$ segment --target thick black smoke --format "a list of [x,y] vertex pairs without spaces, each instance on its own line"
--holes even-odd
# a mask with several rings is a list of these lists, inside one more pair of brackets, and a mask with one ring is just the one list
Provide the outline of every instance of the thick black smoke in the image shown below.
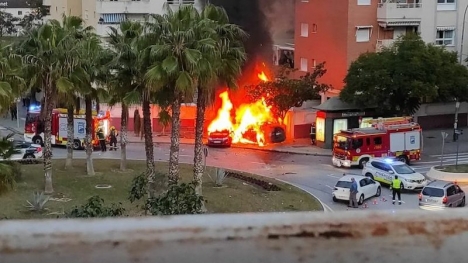
[[230,22],[238,25],[249,34],[249,38],[245,42],[245,48],[248,55],[248,61],[247,65],[251,65],[254,60],[258,58],[264,61],[271,61],[272,55],[272,50],[273,42],[270,33],[267,18],[261,8],[261,0],[210,0],[209,2],[212,4],[223,7],[226,11],[230,19]]

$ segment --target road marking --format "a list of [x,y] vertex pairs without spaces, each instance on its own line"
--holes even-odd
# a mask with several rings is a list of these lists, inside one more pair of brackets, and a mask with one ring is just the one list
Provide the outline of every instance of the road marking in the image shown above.
[[[437,155],[429,155],[432,157],[440,157],[445,156],[443,157],[452,156],[456,156],[456,153],[449,153],[451,154]],[[459,155],[460,156],[468,156],[468,153],[464,152],[460,152]]]
[[324,185],[327,187],[333,190],[334,188],[328,185]]
[[339,177],[333,174],[330,174],[326,176],[328,176],[334,178],[340,179],[342,177]]
[[276,178],[275,179],[286,184],[289,184],[298,188],[308,193],[312,196],[317,200],[318,200],[322,207],[323,207],[325,213],[326,212],[334,212],[332,208],[331,208],[316,196],[314,194],[303,187],[297,184],[286,181]]
[[259,164],[266,165],[266,163],[260,162],[250,162],[254,164]]
[[[193,157],[190,155],[182,155],[180,154],[177,156],[182,157]],[[166,154],[164,155],[168,156],[171,154]]]

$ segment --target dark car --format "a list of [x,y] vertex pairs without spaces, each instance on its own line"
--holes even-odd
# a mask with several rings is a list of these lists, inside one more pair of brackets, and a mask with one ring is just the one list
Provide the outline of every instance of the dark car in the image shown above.
[[[286,139],[286,135],[285,128],[278,124],[266,123],[261,126],[261,130],[263,131],[265,138],[265,144],[274,143],[280,143],[285,141]],[[255,130],[251,129],[243,133],[243,138],[247,139],[251,141],[257,141],[257,134]]]
[[219,131],[209,132],[208,136],[208,140],[207,145],[210,146],[225,146],[230,147],[232,143],[232,134],[231,132],[227,130],[222,130],[224,131]]

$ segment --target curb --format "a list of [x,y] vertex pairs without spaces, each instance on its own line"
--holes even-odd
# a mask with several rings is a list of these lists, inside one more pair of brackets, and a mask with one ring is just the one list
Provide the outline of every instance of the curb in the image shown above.
[[[233,145],[231,146],[232,148],[245,149],[254,150],[268,152],[273,152],[291,154],[300,155],[313,156],[328,157],[332,157],[332,154],[314,153],[296,152],[288,150],[267,149],[244,146]],[[153,142],[156,144],[162,145],[169,144],[171,143],[169,142]],[[194,143],[181,142],[178,144],[185,145],[194,145]],[[129,141],[126,143],[144,143],[144,141]]]
[[313,197],[319,202],[323,209],[323,212],[328,213],[334,212],[332,208],[331,208],[327,205],[324,203],[318,198],[313,194],[312,193],[301,186],[296,184],[285,181],[281,179],[276,178],[274,179],[283,183],[291,185],[307,193]]

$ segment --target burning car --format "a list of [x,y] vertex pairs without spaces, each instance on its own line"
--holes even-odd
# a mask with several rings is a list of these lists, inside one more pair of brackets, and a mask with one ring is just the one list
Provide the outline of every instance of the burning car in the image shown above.
[[207,145],[210,146],[225,146],[230,147],[232,143],[232,132],[226,129],[224,129],[226,130],[209,132],[208,137]]
[[275,143],[280,143],[286,141],[286,134],[284,126],[279,124],[273,123],[265,123],[261,125],[260,124],[260,128],[262,136],[258,136],[258,134],[254,128],[251,128],[242,134],[242,138],[253,143],[254,142],[259,142],[260,145],[264,144]]

